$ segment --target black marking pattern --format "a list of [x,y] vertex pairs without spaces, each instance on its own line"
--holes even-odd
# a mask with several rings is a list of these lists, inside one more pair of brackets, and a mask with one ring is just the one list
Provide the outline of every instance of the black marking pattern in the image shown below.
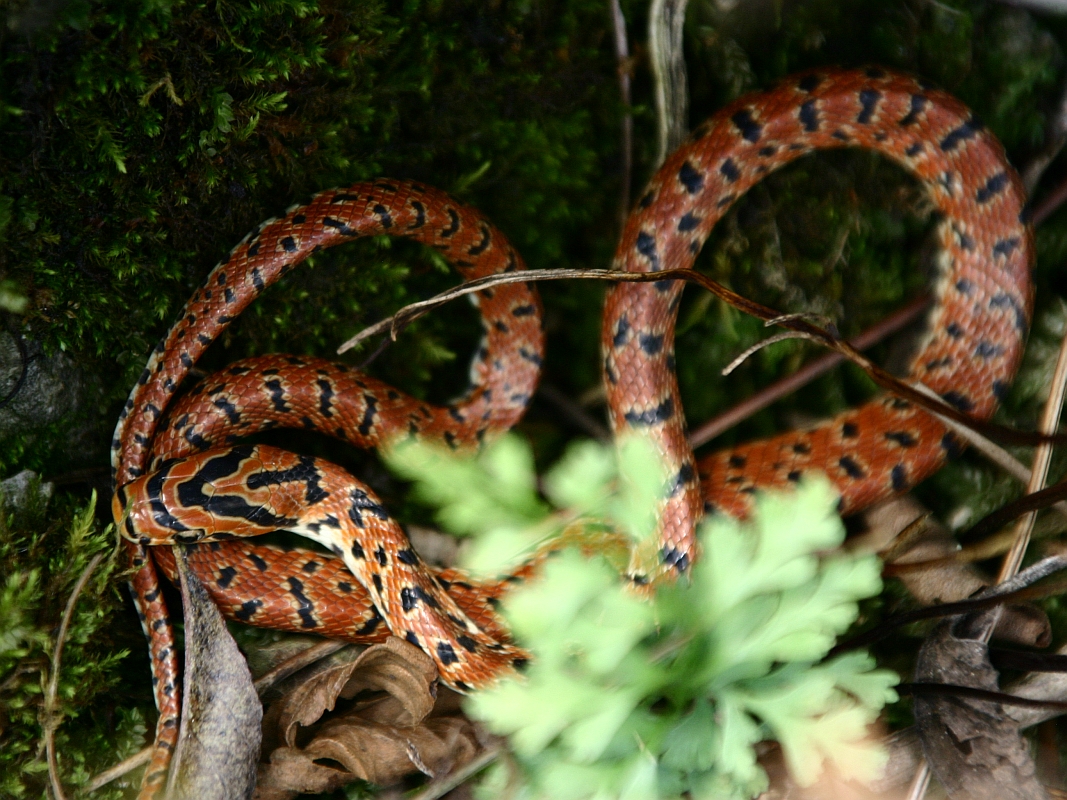
[[989,178],[985,185],[976,191],[975,198],[976,202],[980,204],[987,203],[1006,188],[1009,184],[1009,178],[1006,172],[1000,172]]
[[878,104],[882,97],[881,92],[873,89],[862,89],[859,94],[860,103],[862,108],[856,119],[857,123],[862,124],[869,124],[873,117]]
[[758,142],[762,135],[762,126],[757,123],[750,109],[741,109],[730,118],[741,134],[744,139],[752,143]]
[[900,126],[909,126],[914,124],[918,121],[919,117],[924,111],[928,103],[928,98],[920,94],[913,94],[911,98],[910,109],[906,116],[899,121]]
[[940,142],[940,148],[944,151],[951,151],[956,149],[961,143],[974,138],[983,127],[980,121],[972,117],[970,120],[966,121],[946,135]]
[[733,183],[740,179],[741,175],[740,170],[732,158],[727,158],[720,167],[721,174],[725,177],[728,182]]
[[674,408],[673,399],[669,397],[662,401],[659,405],[642,412],[630,410],[625,413],[625,419],[630,425],[639,426],[651,426],[660,424],[671,418],[674,413]]
[[695,194],[702,190],[704,183],[703,175],[691,165],[687,160],[679,170],[678,179],[686,189],[689,194]]

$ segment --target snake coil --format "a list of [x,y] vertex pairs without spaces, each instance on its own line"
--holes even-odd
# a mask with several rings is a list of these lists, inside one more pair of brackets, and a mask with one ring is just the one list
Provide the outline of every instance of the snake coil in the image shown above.
[[[524,268],[518,254],[484,217],[438,191],[410,182],[380,180],[324,193],[257,228],[216,267],[154,352],[123,410],[112,445],[117,489],[114,505],[134,565],[133,590],[150,643],[160,721],[141,796],[152,797],[162,784],[176,738],[179,703],[173,631],[158,584],[157,564],[171,573],[173,554],[147,545],[170,542],[213,542],[194,551],[190,564],[227,616],[256,625],[360,641],[377,641],[389,631],[413,642],[435,659],[443,679],[461,691],[487,684],[526,659],[490,611],[503,586],[476,586],[456,572],[428,570],[373,492],[332,464],[268,447],[232,444],[241,436],[275,426],[315,429],[364,447],[386,447],[398,437],[414,435],[458,447],[474,447],[518,422],[536,386],[544,347],[538,296],[523,283],[482,291],[476,296],[486,334],[472,364],[472,391],[456,405],[435,409],[348,367],[313,358],[272,355],[235,363],[175,401],[176,389],[205,349],[259,293],[315,250],[357,237],[384,234],[410,237],[436,248],[467,278]],[[658,170],[627,221],[615,257],[616,269],[645,272],[690,267],[708,234],[734,200],[768,173],[813,150],[862,146],[886,155],[920,179],[938,210],[941,259],[928,335],[911,364],[910,373],[961,410],[981,419],[990,416],[1018,367],[1032,306],[1033,235],[1024,217],[1024,189],[996,139],[957,99],[906,76],[870,67],[863,71],[817,70],[789,78],[771,91],[742,98],[714,115]],[[687,569],[697,556],[694,527],[708,511],[745,514],[757,488],[788,486],[808,470],[824,471],[838,487],[846,514],[907,489],[936,470],[959,444],[936,418],[902,400],[884,396],[811,428],[749,444],[696,461],[686,441],[684,415],[674,368],[674,332],[681,287],[677,281],[616,285],[605,304],[601,343],[611,422],[616,434],[638,429],[653,438],[673,477],[659,517],[660,543],[654,562],[635,560],[633,577],[640,582]],[[335,555],[254,546],[235,538],[280,528],[295,530],[325,544]]]

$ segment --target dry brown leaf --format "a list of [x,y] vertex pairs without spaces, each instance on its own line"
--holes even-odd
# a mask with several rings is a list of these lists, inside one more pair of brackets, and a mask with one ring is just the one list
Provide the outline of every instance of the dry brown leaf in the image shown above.
[[418,648],[393,636],[382,644],[375,645],[356,655],[346,652],[338,659],[330,659],[270,708],[265,723],[265,742],[275,743],[278,738],[291,747],[295,745],[299,728],[314,725],[327,712],[333,710],[339,698],[351,699],[362,691],[385,691],[395,700],[389,710],[391,725],[412,726],[421,721],[432,709],[436,693],[436,669],[432,661]]
[[461,717],[437,717],[428,719],[424,724],[407,729],[366,721],[356,715],[331,720],[303,751],[309,759],[328,759],[343,765],[354,777],[382,785],[388,785],[415,771],[421,772],[431,778],[444,774],[470,760],[479,749],[473,723]]
[[260,764],[253,800],[288,800],[302,793],[325,793],[332,792],[353,781],[354,777],[348,772],[328,766],[317,764],[299,750],[282,747],[272,752],[269,764]]
[[[260,763],[256,797],[265,800],[279,800],[307,792],[329,792],[359,778],[386,786],[412,773],[421,772],[432,778],[443,775],[473,759],[481,749],[475,726],[463,716],[442,716],[456,709],[447,697],[435,707],[437,673],[432,661],[416,647],[394,637],[357,655],[341,652],[313,670],[269,708],[265,719],[264,754],[270,752],[269,763]],[[339,701],[348,701],[346,710],[323,720]]]
[[352,698],[363,691],[384,691],[396,698],[404,701],[408,723],[399,718],[393,723],[400,725],[413,725],[420,721],[432,710],[436,696],[436,687],[434,683],[437,677],[436,665],[421,649],[397,637],[390,637],[385,643],[368,648],[355,663],[358,668],[341,690],[341,697]]
[[[905,565],[915,561],[925,564],[924,568],[892,575],[902,582],[920,604],[927,605],[965,600],[992,583],[976,566],[963,560],[954,560],[953,556],[961,553],[956,540],[948,530],[930,518],[928,510],[911,496],[904,496],[880,504],[860,515],[866,530],[850,546],[881,550],[888,563]],[[994,635],[999,640],[1030,646],[1046,647],[1051,639],[1051,626],[1045,613],[1035,606],[1027,604],[1013,604],[1005,607],[998,620]],[[924,524],[913,525],[924,519]]]
[[867,528],[864,544],[879,550],[889,547],[893,550],[891,561],[898,563],[933,561],[928,568],[920,572],[909,572],[898,576],[919,603],[926,605],[965,599],[990,583],[973,565],[949,561],[939,563],[934,560],[951,556],[958,551],[958,544],[949,531],[932,520],[918,529],[910,530],[907,542],[898,544],[894,540],[899,532],[907,530],[912,522],[928,515],[929,511],[909,495],[876,506],[860,515]]
[[999,641],[1031,647],[1044,648],[1048,647],[1052,639],[1051,623],[1043,609],[1031,604],[1011,604],[1004,607],[1000,618],[997,622],[993,637]]
[[300,793],[332,791],[356,780],[365,780],[382,785],[392,784],[415,771],[433,777],[443,775],[468,762],[476,755],[480,747],[473,724],[462,717],[435,717],[414,728],[402,728],[364,721],[356,713],[328,722],[306,749],[280,747],[271,754],[270,763],[260,765],[255,800],[288,800]]
[[[1048,797],[1037,778],[1029,744],[1020,734],[1018,725],[999,703],[946,694],[915,694],[914,713],[926,760],[951,799],[966,800],[1038,800]],[[969,617],[954,617],[941,622],[921,648],[916,667],[916,681],[926,684],[944,684],[999,692],[998,675],[990,663],[986,644],[979,638],[992,621],[988,613]]]

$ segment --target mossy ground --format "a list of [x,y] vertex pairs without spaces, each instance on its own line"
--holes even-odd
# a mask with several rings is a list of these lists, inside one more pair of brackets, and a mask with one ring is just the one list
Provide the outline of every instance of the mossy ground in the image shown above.
[[[94,444],[70,452],[70,426],[52,425],[3,443],[0,476],[30,467],[64,484],[46,516],[13,518],[0,533],[0,611],[20,624],[0,628],[0,796],[41,796],[46,782],[36,748],[42,668],[72,578],[57,562],[94,480],[106,490],[107,445],[118,410],[149,352],[212,265],[255,224],[320,189],[381,175],[415,178],[445,189],[485,211],[513,241],[532,268],[607,266],[617,234],[621,115],[608,7],[604,0],[396,0],[261,0],[257,3],[153,0],[0,0],[0,299],[7,327],[68,355],[102,388],[70,425],[89,426]],[[1021,167],[1038,151],[1062,91],[1067,24],[998,3],[933,0],[755,0],[728,11],[725,0],[691,0],[686,41],[693,122],[738,95],[808,66],[879,63],[924,75],[973,106]],[[700,266],[736,290],[784,310],[828,313],[850,334],[885,315],[922,286],[928,213],[920,194],[902,171],[869,154],[845,152],[807,158],[759,186],[734,209],[705,247]],[[208,369],[250,354],[279,351],[330,355],[338,342],[406,302],[430,295],[455,281],[428,252],[412,245],[374,240],[323,253],[272,288],[208,353]],[[89,675],[63,695],[64,777],[73,786],[109,763],[153,714],[136,618],[120,595],[101,587],[86,597],[65,662],[72,675]],[[764,332],[755,321],[690,292],[683,305],[678,346],[681,382],[690,419],[697,422],[794,368],[813,352],[805,343],[783,343],[760,353],[725,382],[717,371]],[[443,399],[461,390],[477,328],[470,310],[456,306],[422,320],[374,364],[375,373],[413,393]],[[594,389],[599,381],[598,334],[602,285],[544,285],[549,341],[545,380],[574,398]],[[748,437],[836,410],[872,390],[862,375],[842,369],[748,421],[725,439]],[[624,2],[634,56],[635,191],[650,174],[655,145],[643,2]],[[1039,229],[1038,315],[1047,314],[1066,290],[1067,211],[1060,211]],[[994,479],[975,462],[963,461],[934,480],[924,493],[946,514]],[[536,401],[523,427],[544,464],[576,433],[550,406]],[[1004,418],[1031,425],[1043,396],[1032,388],[1013,395]],[[110,541],[101,523],[78,546],[81,560]],[[399,509],[403,493],[378,471],[377,485]],[[353,467],[361,460],[323,441],[320,450]],[[1061,158],[1037,190],[1046,193],[1066,171]]]

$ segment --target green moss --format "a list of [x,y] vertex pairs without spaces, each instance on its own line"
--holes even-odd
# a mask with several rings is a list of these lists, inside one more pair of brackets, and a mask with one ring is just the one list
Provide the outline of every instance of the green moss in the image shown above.
[[[83,786],[91,776],[139,749],[144,732],[144,712],[135,706],[131,685],[144,692],[146,681],[138,675],[143,659],[126,659],[131,645],[140,646],[135,635],[116,623],[123,610],[118,588],[113,530],[95,523],[95,498],[82,508],[63,498],[51,508],[31,483],[28,503],[17,512],[3,511],[0,521],[0,741],[0,797],[42,797],[49,777],[42,756],[42,721],[47,717],[43,701],[57,629],[68,598],[78,578],[96,554],[108,556],[91,577],[75,609],[64,645],[56,703],[56,747],[62,779],[67,787]],[[123,794],[114,788],[102,796],[115,798]]]

